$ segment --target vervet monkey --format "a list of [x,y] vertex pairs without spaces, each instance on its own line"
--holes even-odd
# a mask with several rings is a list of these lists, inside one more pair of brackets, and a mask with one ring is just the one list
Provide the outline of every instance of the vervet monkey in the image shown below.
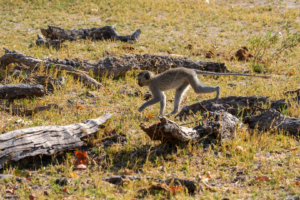
[[156,75],[149,71],[143,71],[138,74],[137,80],[139,87],[148,86],[153,96],[153,98],[142,105],[138,110],[139,112],[143,111],[147,107],[160,102],[160,115],[163,116],[166,104],[166,97],[164,91],[176,89],[174,104],[174,110],[170,113],[168,115],[174,114],[178,112],[181,101],[184,94],[189,88],[190,85],[193,88],[195,92],[199,94],[217,92],[216,97],[213,99],[215,100],[219,99],[220,93],[220,86],[213,87],[203,85],[199,79],[198,80],[197,74],[210,75],[221,76],[219,75],[230,76],[246,76],[264,78],[270,78],[270,76],[264,76],[244,74],[234,73],[220,73],[208,72],[180,67],[168,70],[160,74]]

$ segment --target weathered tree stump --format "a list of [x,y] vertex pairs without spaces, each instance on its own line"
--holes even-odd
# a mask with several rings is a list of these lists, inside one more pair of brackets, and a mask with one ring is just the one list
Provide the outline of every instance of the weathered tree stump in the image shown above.
[[268,109],[260,114],[248,117],[245,118],[244,123],[249,125],[250,128],[253,129],[257,128],[259,130],[265,131],[274,129],[279,130],[281,130],[285,132],[295,136],[299,136],[300,130],[300,119],[298,118],[293,118],[287,117],[281,114],[281,113],[274,109]]
[[48,29],[41,29],[42,34],[47,38],[49,38],[52,40],[67,40],[74,41],[78,39],[85,39],[90,38],[96,40],[118,40],[126,42],[138,40],[141,30],[139,29],[134,33],[132,35],[122,36],[117,33],[115,29],[115,26],[107,26],[100,28],[82,29],[66,30],[58,27],[52,26],[48,26]]
[[267,110],[262,108],[262,104],[267,104],[272,108],[279,110],[283,108],[288,106],[288,103],[283,99],[275,101],[267,99],[269,97],[243,96],[227,96],[229,97],[224,97],[217,100],[209,99],[211,100],[205,100],[201,102],[196,103],[192,105],[183,107],[181,111],[176,115],[180,120],[184,119],[188,116],[192,115],[198,112],[204,113],[209,111],[213,112],[223,110],[228,112],[236,116],[242,116],[253,115],[258,111],[262,111]]
[[96,119],[90,119],[84,122],[65,126],[44,126],[22,129],[13,131],[6,133],[0,135],[0,169],[3,168],[4,164],[10,161],[17,161],[23,158],[31,156],[42,155],[52,155],[58,152],[70,149],[81,147],[85,143],[80,139],[88,135],[96,133],[99,129],[99,125],[104,123],[113,115],[109,114],[106,114],[101,117]]
[[0,86],[0,99],[9,99],[9,100],[25,98],[38,97],[42,97],[45,95],[46,91],[44,87],[43,86],[38,84],[34,85],[23,84],[20,84],[16,85],[10,85]]
[[239,119],[229,113],[220,111],[218,112],[211,112],[206,116],[205,125],[201,125],[194,128],[190,128],[178,125],[174,122],[164,117],[160,117],[160,122],[156,123],[152,125],[148,126],[142,123],[140,125],[141,129],[149,136],[151,140],[159,140],[163,143],[182,143],[195,142],[205,137],[210,136],[214,139],[216,139],[219,141],[225,141],[235,138],[235,133],[237,128],[242,128],[243,124]]

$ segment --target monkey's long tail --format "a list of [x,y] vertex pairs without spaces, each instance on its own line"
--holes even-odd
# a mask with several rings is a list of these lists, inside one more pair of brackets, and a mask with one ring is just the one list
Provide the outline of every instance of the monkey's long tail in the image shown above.
[[220,76],[245,76],[254,77],[267,79],[271,78],[271,76],[261,75],[254,75],[248,74],[232,73],[222,73],[208,72],[199,70],[195,70],[196,73],[199,74],[205,75]]

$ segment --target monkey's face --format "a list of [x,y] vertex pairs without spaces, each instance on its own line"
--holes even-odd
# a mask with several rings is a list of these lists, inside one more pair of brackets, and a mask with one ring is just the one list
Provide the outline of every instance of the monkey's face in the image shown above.
[[137,78],[138,82],[138,85],[141,87],[149,85],[150,77],[150,73],[147,71],[143,71],[139,73]]

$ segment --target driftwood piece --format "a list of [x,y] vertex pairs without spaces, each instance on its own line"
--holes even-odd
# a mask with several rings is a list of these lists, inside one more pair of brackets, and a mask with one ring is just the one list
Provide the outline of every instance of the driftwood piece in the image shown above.
[[63,45],[62,43],[66,40],[61,40],[57,39],[53,40],[49,40],[45,39],[42,35],[39,34],[37,35],[38,39],[36,41],[36,45],[41,46],[43,45],[47,47],[51,47],[50,46],[57,49],[61,48],[62,46],[67,47],[67,45]]
[[96,40],[120,40],[126,42],[133,41],[137,41],[141,32],[141,30],[139,29],[135,31],[132,35],[122,36],[117,33],[115,29],[115,25],[113,26],[107,26],[100,28],[82,29],[66,30],[58,27],[52,26],[48,26],[48,29],[41,29],[42,34],[47,38],[49,38],[52,40],[58,39],[61,40],[67,40],[74,41],[78,39],[85,39],[90,38]]
[[13,131],[6,133],[0,135],[0,170],[6,162],[13,161],[17,161],[23,158],[31,156],[42,155],[52,155],[58,152],[70,149],[81,147],[85,143],[80,139],[88,135],[96,133],[99,129],[99,125],[104,123],[113,115],[109,114],[106,114],[101,117],[96,119],[90,119],[82,123],[78,123],[70,125],[64,126],[44,126],[22,129]]
[[36,97],[40,97],[44,96],[46,92],[45,88],[41,85],[38,84],[34,85],[23,84],[20,84],[16,85],[10,85],[0,86],[0,99],[9,99],[9,100],[25,98]]
[[243,123],[237,118],[229,113],[220,111],[218,112],[213,112],[209,113],[206,120],[206,124],[202,126],[202,125],[194,128],[190,128],[178,125],[174,122],[164,117],[160,117],[160,122],[154,124],[150,126],[148,126],[142,123],[140,125],[141,129],[153,140],[159,140],[163,143],[180,143],[195,142],[199,140],[208,136],[212,136],[213,138],[218,140],[223,141],[229,140],[234,138],[236,129],[242,127]]
[[227,97],[223,97],[216,101],[211,99],[196,103],[192,105],[183,107],[181,111],[175,116],[181,120],[186,118],[187,116],[192,115],[198,112],[204,113],[209,111],[213,112],[223,110],[228,112],[233,115],[238,116],[242,115],[245,116],[249,114],[254,114],[258,111],[262,111],[267,110],[262,108],[263,104],[270,106],[272,108],[279,110],[283,108],[288,106],[288,103],[283,99],[275,101],[268,99],[268,97],[244,96],[229,96]]
[[13,116],[14,115],[30,115],[43,111],[52,109],[63,110],[56,104],[49,104],[45,106],[38,106],[33,109],[21,108],[11,108],[4,106],[0,106],[0,110],[3,110],[7,112],[11,112]]
[[273,129],[282,130],[285,132],[299,137],[300,129],[300,119],[298,118],[293,118],[287,117],[281,114],[281,113],[274,109],[269,109],[260,114],[248,117],[245,118],[244,123],[248,124],[250,128],[255,129],[253,128],[258,128],[258,130],[266,131],[267,130]]
[[16,63],[23,64],[30,67],[33,70],[42,66],[46,69],[51,69],[64,70],[68,73],[77,78],[84,83],[95,86],[97,88],[103,86],[103,85],[87,75],[81,71],[78,70],[72,67],[71,65],[55,64],[46,60],[43,61],[37,58],[25,55],[18,51],[10,51],[4,47],[5,53],[1,58],[0,56],[0,61],[2,65],[7,65],[11,63]]
[[224,63],[218,63],[202,61],[201,60],[195,61],[190,60],[186,58],[175,58],[167,56],[146,54],[142,55],[136,54],[126,54],[119,57],[109,56],[103,60],[99,60],[98,62],[92,62],[85,60],[73,59],[65,58],[65,60],[53,59],[47,58],[46,62],[59,64],[62,65],[66,65],[86,71],[92,71],[94,75],[99,76],[106,75],[116,77],[125,75],[129,71],[134,69],[147,70],[156,72],[160,73],[172,68],[182,67],[201,70],[205,71],[220,72],[230,72],[227,68]]

